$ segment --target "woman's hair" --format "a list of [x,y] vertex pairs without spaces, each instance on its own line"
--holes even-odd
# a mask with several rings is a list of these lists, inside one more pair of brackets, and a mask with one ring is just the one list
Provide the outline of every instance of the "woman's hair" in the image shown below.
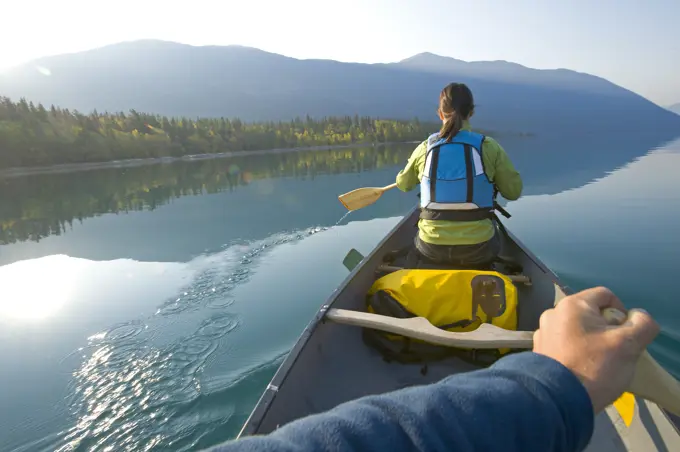
[[459,132],[465,119],[469,118],[474,109],[474,102],[472,94],[470,90],[465,84],[459,83],[450,83],[440,92],[439,107],[439,111],[443,118],[444,123],[439,133],[440,138],[443,138],[449,141]]

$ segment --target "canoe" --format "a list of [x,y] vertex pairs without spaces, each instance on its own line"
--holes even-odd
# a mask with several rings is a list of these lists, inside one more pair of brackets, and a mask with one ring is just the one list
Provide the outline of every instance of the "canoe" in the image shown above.
[[[384,259],[391,252],[411,245],[417,231],[418,210],[414,209],[397,224],[369,255],[362,259],[343,282],[332,294],[303,332],[296,344],[282,363],[241,430],[238,437],[268,433],[290,422],[308,415],[326,411],[342,403],[367,395],[383,393],[409,386],[434,382],[452,374],[474,370],[478,368],[468,361],[453,357],[427,365],[427,372],[421,372],[423,364],[403,364],[385,361],[380,354],[362,341],[362,328],[331,319],[339,312],[356,311],[365,313],[365,295],[375,280],[377,272],[385,266]],[[637,451],[680,450],[680,435],[678,419],[655,404],[644,399],[630,395],[619,407],[611,405],[596,417],[594,433],[587,450],[608,451],[633,450]],[[517,282],[519,302],[518,317],[518,330],[531,332],[537,329],[540,314],[572,291],[509,231],[502,235],[502,255],[520,264],[526,280]]]

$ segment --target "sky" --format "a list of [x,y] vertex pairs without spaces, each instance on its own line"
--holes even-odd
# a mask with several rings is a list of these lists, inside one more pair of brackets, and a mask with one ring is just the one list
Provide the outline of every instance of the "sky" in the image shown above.
[[547,0],[345,0],[341,2],[325,0],[185,0],[117,0],[113,2],[94,2],[90,0],[7,0],[2,6],[3,21],[0,27],[0,70],[43,56],[81,51],[119,42],[140,39],[160,39],[195,45],[244,45],[297,58],[319,58],[362,63],[394,62],[425,51],[469,61],[505,60],[540,69],[567,68],[600,76],[664,106],[680,102],[680,0],[571,0],[567,1]]

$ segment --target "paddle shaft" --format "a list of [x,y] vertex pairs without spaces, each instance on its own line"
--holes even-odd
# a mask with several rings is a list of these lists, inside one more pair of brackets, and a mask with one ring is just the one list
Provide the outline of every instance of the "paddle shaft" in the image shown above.
[[[633,380],[629,386],[628,391],[663,407],[674,414],[680,416],[680,383],[656,362],[650,354],[645,350],[638,360]],[[622,325],[626,320],[626,315],[620,311],[612,308],[608,308],[603,311],[604,316],[611,325]]]

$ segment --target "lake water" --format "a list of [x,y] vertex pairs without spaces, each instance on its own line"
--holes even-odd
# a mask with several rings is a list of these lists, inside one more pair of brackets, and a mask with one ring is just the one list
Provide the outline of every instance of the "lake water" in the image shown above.
[[[0,450],[187,450],[216,444],[236,435],[280,362],[327,296],[348,274],[341,261],[351,247],[366,254],[417,201],[416,193],[387,192],[377,204],[344,217],[337,195],[358,187],[388,185],[411,153],[411,144],[199,161],[0,179]],[[680,140],[663,142],[647,137],[560,139],[509,137],[501,140],[525,179],[524,197],[507,205],[513,216],[506,225],[574,289],[603,284],[612,288],[627,305],[647,308],[664,329],[650,352],[675,375],[680,376],[680,303],[674,283],[680,255],[680,178]]]

